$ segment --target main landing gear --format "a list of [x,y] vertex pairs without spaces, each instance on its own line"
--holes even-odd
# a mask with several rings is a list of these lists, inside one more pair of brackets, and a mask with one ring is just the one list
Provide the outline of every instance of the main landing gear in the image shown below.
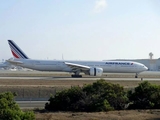
[[83,76],[81,75],[71,75],[72,78],[81,78]]
[[81,73],[79,72],[75,72],[75,74],[70,76],[73,78],[81,78],[83,76],[79,74]]

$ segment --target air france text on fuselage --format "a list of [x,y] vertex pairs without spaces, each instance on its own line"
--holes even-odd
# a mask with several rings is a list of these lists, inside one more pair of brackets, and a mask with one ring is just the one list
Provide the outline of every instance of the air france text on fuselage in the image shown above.
[[133,65],[133,63],[123,62],[108,62],[104,63],[106,64],[115,65],[113,64],[118,65]]

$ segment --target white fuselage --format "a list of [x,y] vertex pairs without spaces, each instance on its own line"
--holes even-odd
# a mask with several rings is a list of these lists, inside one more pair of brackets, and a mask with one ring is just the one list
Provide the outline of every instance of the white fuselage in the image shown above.
[[118,73],[139,73],[143,71],[147,71],[145,70],[149,69],[145,66],[143,64],[131,61],[72,61],[54,60],[42,60],[24,59],[18,59],[14,61],[21,61],[24,63],[20,64],[16,64],[22,67],[29,68],[34,70],[43,71],[56,71],[69,72],[73,72],[73,70],[63,62],[75,63],[73,64],[78,64],[91,67],[98,68],[102,68],[103,70],[103,72]]

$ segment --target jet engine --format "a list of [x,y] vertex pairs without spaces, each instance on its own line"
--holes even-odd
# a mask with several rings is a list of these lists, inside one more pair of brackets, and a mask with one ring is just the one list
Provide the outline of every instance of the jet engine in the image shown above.
[[89,73],[89,75],[94,76],[102,76],[103,70],[102,68],[90,68]]

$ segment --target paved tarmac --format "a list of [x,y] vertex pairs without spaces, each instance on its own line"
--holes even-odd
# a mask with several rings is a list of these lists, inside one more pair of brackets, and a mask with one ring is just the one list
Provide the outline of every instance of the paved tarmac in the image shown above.
[[[86,77],[78,78],[64,77],[0,77],[0,80],[6,80],[4,79],[8,80],[7,79],[13,80],[17,79],[18,80],[79,80],[77,81],[82,80],[95,80],[100,79],[102,78],[95,77],[91,78],[93,77]],[[107,78],[103,77],[102,79],[107,80],[111,80],[115,81],[113,80],[118,81],[116,80],[120,81],[122,80],[125,81],[135,81],[140,80],[155,81],[159,81],[160,79],[160,78],[122,78],[124,77],[120,78]]]
[[31,109],[40,108],[44,108],[45,107],[45,103],[49,102],[47,101],[16,101],[17,105],[18,104],[21,109]]
[[[10,77],[8,76],[13,77],[14,75],[14,77],[18,76],[17,77],[23,76],[21,77],[25,76],[32,77],[45,77],[49,76],[52,77],[50,76],[55,77],[53,76],[58,77],[56,76],[61,77],[70,77],[71,73],[65,72],[50,72],[34,71],[16,71],[4,70],[0,70],[0,76],[3,77]],[[103,73],[103,76],[119,76],[117,75],[122,76],[135,76],[135,73]],[[149,76],[147,75],[152,76],[160,76],[160,71],[147,71],[139,73],[139,76],[144,76],[146,75]],[[82,73],[83,76],[87,76],[85,75]],[[90,77],[89,75],[88,77]]]

